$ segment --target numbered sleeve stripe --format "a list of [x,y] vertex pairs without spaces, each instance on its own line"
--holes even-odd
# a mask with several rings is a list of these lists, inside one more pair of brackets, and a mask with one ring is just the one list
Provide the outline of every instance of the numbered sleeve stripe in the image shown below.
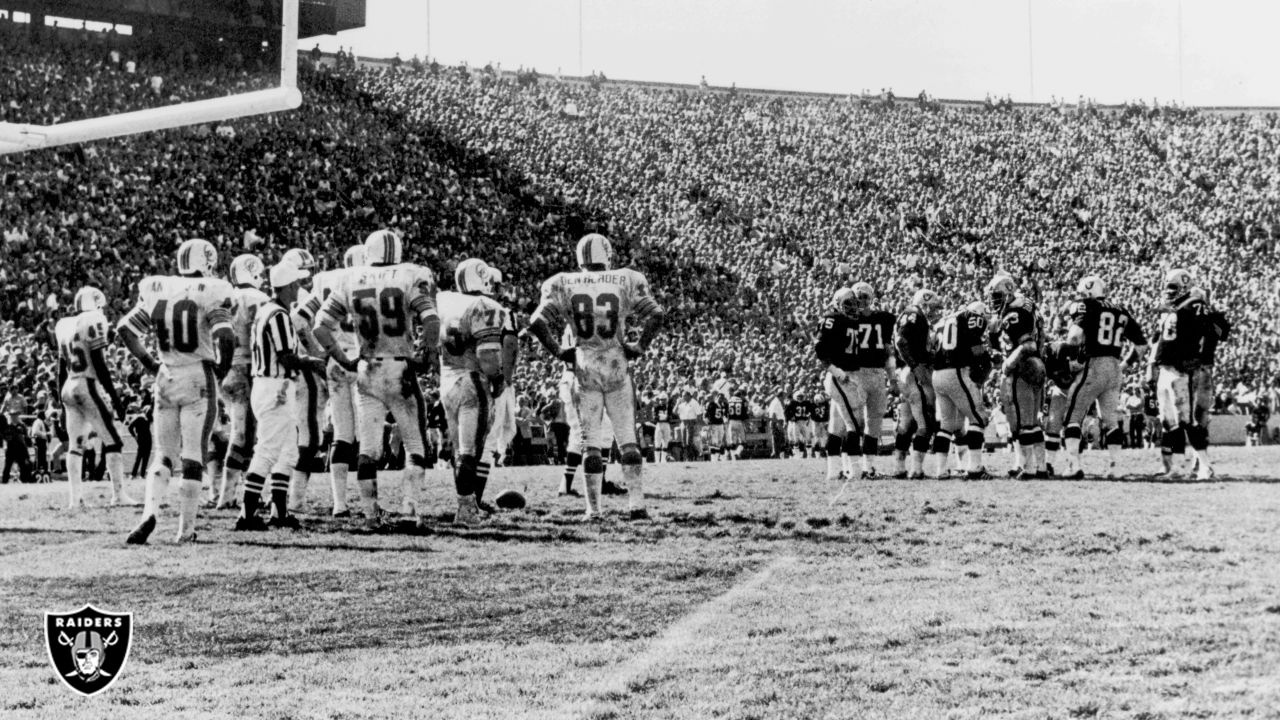
[[324,302],[318,314],[319,323],[324,326],[331,329],[335,327],[348,315],[348,311],[346,307],[341,301],[335,293]]
[[427,317],[437,315],[437,310],[433,299],[426,295],[419,294],[410,303],[411,309],[420,317]]
[[544,303],[536,309],[532,318],[531,322],[541,319],[548,324],[557,324],[561,317],[560,309],[551,303]]
[[139,334],[143,334],[150,330],[151,326],[151,316],[140,308],[134,308],[118,325],[119,328],[127,327]]
[[224,325],[229,327],[232,320],[232,314],[227,308],[221,307],[216,307],[209,310],[207,314],[207,320],[211,326],[215,326]]
[[504,333],[501,328],[486,328],[472,333],[474,340],[478,346],[483,345],[500,345]]
[[637,300],[633,308],[633,313],[638,316],[648,316],[662,309],[652,297],[645,296]]

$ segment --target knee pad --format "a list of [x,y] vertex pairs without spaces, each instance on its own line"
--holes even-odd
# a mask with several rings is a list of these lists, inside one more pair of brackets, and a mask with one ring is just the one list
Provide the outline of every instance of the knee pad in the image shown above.
[[950,432],[940,431],[934,435],[932,443],[932,452],[944,455],[948,453],[952,443],[953,437]]
[[1167,433],[1166,436],[1169,437],[1170,447],[1174,454],[1181,454],[1185,452],[1187,441],[1187,429],[1184,425]]
[[229,450],[225,463],[226,467],[233,470],[243,471],[248,469],[249,464],[252,453],[250,448],[240,445],[232,445]]
[[357,480],[371,480],[376,479],[377,473],[377,460],[367,455],[363,455],[358,456],[357,475]]
[[628,444],[621,449],[620,458],[621,464],[625,466],[637,466],[643,464],[643,457],[637,445],[633,444]]
[[860,433],[851,429],[846,436],[842,439],[841,450],[842,452],[851,456],[861,456],[862,452],[862,437]]
[[911,438],[911,449],[916,452],[925,453],[929,451],[930,447],[930,437],[927,435],[916,435]]
[[975,428],[969,430],[966,436],[966,443],[968,448],[972,451],[982,450],[985,444],[985,433],[983,428]]
[[1186,432],[1187,440],[1194,450],[1203,450],[1207,449],[1208,443],[1208,428],[1197,425],[1187,427]]
[[202,462],[187,459],[182,459],[182,477],[186,480],[201,480],[203,475],[204,467]]
[[344,441],[335,441],[331,449],[330,460],[331,464],[343,464],[348,465],[355,464],[356,458],[355,445]]
[[576,468],[582,464],[583,458],[581,454],[573,452],[568,452],[566,455],[566,468]]
[[295,463],[294,469],[300,472],[310,473],[315,472],[314,468],[317,458],[318,452],[318,448],[314,446],[298,446],[298,457]]
[[876,456],[879,452],[879,444],[880,440],[878,436],[868,435],[863,435],[863,453],[870,456]]
[[1062,434],[1063,439],[1082,439],[1082,430],[1080,424],[1071,424],[1065,428]]
[[825,448],[828,456],[836,456],[840,454],[843,441],[843,438],[830,433],[827,438]]
[[910,449],[913,437],[910,433],[903,432],[895,434],[894,449],[899,453],[905,453]]
[[115,454],[123,453],[122,452],[123,449],[121,445],[117,444],[113,444],[104,446],[103,451],[104,455]]
[[600,474],[605,472],[605,463],[598,451],[587,455],[583,461],[583,469],[586,474]]

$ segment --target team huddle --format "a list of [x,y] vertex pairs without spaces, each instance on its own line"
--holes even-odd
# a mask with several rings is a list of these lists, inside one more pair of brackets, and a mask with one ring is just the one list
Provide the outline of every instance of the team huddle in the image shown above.
[[[887,388],[895,389],[899,398],[894,478],[944,477],[953,445],[963,457],[963,473],[969,480],[990,478],[982,461],[989,419],[982,390],[998,365],[1000,403],[1016,439],[1014,475],[1021,479],[1086,476],[1081,457],[1082,426],[1089,412],[1096,412],[1111,459],[1105,477],[1113,477],[1123,436],[1117,413],[1125,368],[1137,366],[1150,343],[1139,322],[1127,308],[1107,299],[1107,283],[1096,275],[1083,278],[1077,286],[1076,298],[1062,312],[1064,337],[1047,339],[1041,314],[1011,276],[1001,272],[987,284],[985,297],[945,314],[937,293],[920,289],[895,322],[891,314],[873,307],[874,289],[864,281],[836,291],[818,329],[815,354],[826,367],[825,388],[830,399],[827,444],[827,479],[853,478],[852,457],[862,456],[861,478],[876,476],[871,458],[877,454]],[[1212,405],[1212,367],[1217,346],[1231,330],[1224,314],[1210,304],[1207,291],[1195,286],[1190,272],[1179,269],[1167,273],[1158,332],[1148,356],[1147,383],[1157,400],[1163,429],[1161,454],[1166,476],[1180,476],[1177,457],[1193,448],[1196,478],[1208,479],[1214,472],[1207,453],[1209,412]],[[1048,456],[1056,455],[1057,473]]]
[[[306,503],[310,477],[325,472],[324,427],[333,424],[328,460],[333,517],[348,517],[347,488],[352,464],[365,525],[380,528],[386,516],[377,499],[384,419],[390,414],[399,430],[407,458],[401,481],[406,509],[421,528],[426,475],[437,457],[426,431],[427,408],[419,380],[437,372],[447,431],[437,455],[452,464],[457,503],[454,524],[476,526],[493,507],[482,501],[491,459],[514,433],[513,377],[518,347],[514,316],[494,298],[502,272],[473,257],[456,265],[453,291],[440,291],[430,269],[403,261],[403,241],[394,231],[380,230],[346,251],[342,268],[319,272],[310,252],[292,248],[270,269],[254,254],[239,255],[230,264],[226,281],[218,277],[216,248],[203,239],[186,240],[177,250],[177,276],[150,276],[139,283],[137,305],[115,325],[119,339],[152,377],[156,440],[147,473],[141,521],[126,537],[129,544],[145,544],[153,532],[172,476],[180,473],[177,542],[194,542],[204,482],[217,480],[217,508],[241,507],[236,532],[300,527],[296,514]],[[620,450],[632,518],[646,517],[630,362],[648,350],[664,318],[643,275],[631,269],[611,269],[613,249],[605,236],[590,233],[577,243],[578,271],[560,273],[546,281],[528,331],[568,367],[571,433],[585,459],[587,517],[600,517],[606,415]],[[123,418],[123,405],[103,355],[110,336],[102,292],[86,286],[74,297],[75,315],[56,324],[60,379],[70,445],[67,464],[72,508],[82,505],[82,454],[91,431],[111,440],[103,448],[112,481],[112,504],[134,504],[123,490],[123,445],[115,424]],[[211,437],[222,403],[230,423],[226,457],[212,457]],[[158,358],[147,347],[152,337]]]

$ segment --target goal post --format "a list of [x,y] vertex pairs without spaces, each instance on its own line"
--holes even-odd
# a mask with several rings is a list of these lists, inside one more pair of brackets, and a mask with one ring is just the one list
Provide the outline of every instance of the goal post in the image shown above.
[[283,0],[280,70],[280,85],[275,88],[186,103],[48,125],[38,125],[0,122],[0,155],[191,125],[227,120],[242,117],[294,109],[301,105],[302,96],[297,87],[297,55],[299,12],[299,0]]

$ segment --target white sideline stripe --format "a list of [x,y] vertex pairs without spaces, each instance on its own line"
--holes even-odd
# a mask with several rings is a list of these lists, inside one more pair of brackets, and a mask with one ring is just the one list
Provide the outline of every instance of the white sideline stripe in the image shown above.
[[770,581],[780,568],[792,566],[797,562],[795,556],[779,556],[748,579],[733,586],[720,595],[706,602],[667,629],[663,634],[651,642],[647,650],[623,664],[587,691],[586,697],[562,708],[555,717],[586,717],[606,702],[599,697],[610,693],[626,695],[630,681],[648,674],[654,668],[669,664],[679,655],[697,642],[699,632],[744,596],[754,592]]

